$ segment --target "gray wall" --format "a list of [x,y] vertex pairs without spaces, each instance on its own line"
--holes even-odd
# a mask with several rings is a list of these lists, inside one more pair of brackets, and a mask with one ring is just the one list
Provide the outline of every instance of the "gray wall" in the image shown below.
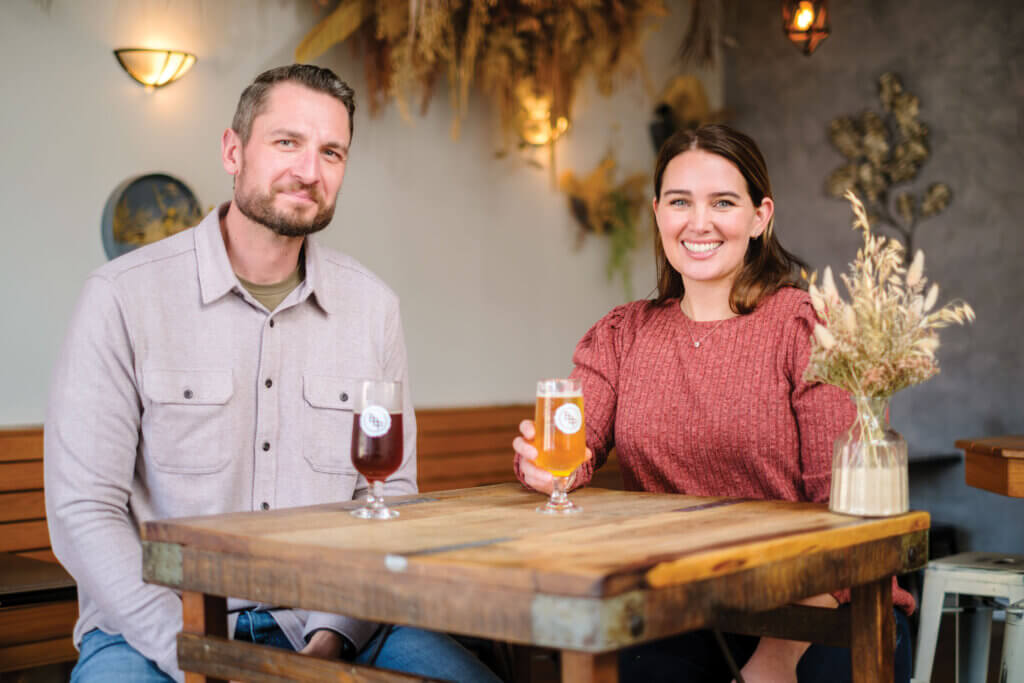
[[[908,439],[914,459],[954,452],[956,438],[1024,432],[1023,367],[1020,265],[1024,251],[1020,220],[1024,94],[1024,14],[1018,0],[936,2],[931,0],[832,2],[832,34],[811,57],[804,57],[782,35],[778,0],[727,0],[723,31],[736,45],[726,53],[726,102],[735,115],[732,123],[758,140],[766,157],[776,193],[778,231],[785,245],[802,255],[816,270],[828,265],[841,272],[854,255],[860,239],[849,227],[852,216],[847,204],[824,194],[825,178],[844,161],[826,137],[830,119],[871,109],[881,113],[876,86],[878,75],[893,70],[902,76],[905,88],[921,99],[921,119],[930,127],[932,155],[911,187],[919,192],[931,182],[946,181],[955,193],[952,205],[940,216],[921,223],[914,240],[926,253],[926,276],[942,288],[942,299],[963,298],[975,308],[979,318],[973,326],[942,331],[941,374],[925,384],[900,393],[893,401],[892,425]],[[965,487],[962,464],[916,464],[912,469],[912,506],[932,511],[934,523],[955,524],[961,531],[961,543],[972,549],[1024,553],[1024,527],[1015,521],[1024,515],[1024,502]]]

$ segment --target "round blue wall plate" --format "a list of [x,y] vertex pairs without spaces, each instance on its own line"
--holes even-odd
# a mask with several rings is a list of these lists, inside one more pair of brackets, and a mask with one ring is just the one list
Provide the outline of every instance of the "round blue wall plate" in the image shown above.
[[103,211],[101,229],[103,246],[108,259],[113,259],[141,246],[164,238],[198,224],[203,217],[202,207],[191,189],[180,180],[167,174],[155,173],[130,178],[119,185],[108,198]]

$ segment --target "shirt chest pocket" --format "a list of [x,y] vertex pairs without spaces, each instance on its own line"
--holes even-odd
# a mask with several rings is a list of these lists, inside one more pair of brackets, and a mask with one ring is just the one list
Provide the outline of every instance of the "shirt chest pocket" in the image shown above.
[[313,469],[320,472],[335,474],[357,474],[351,461],[351,446],[353,422],[353,407],[358,380],[352,378],[305,374],[303,378],[303,456]]
[[184,371],[155,369],[143,372],[143,393],[149,402],[142,415],[142,432],[146,455],[157,469],[171,473],[192,474],[212,473],[224,469],[231,460],[231,419],[229,413],[229,404],[234,392],[231,370]]

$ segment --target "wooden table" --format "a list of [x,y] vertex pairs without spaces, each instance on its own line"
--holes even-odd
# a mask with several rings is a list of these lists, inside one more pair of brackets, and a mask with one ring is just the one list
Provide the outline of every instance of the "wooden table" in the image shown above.
[[1017,435],[975,439],[964,439],[956,441],[955,446],[965,451],[965,478],[968,485],[1012,497],[1024,497],[1024,436]]
[[[856,683],[893,680],[892,575],[917,569],[926,562],[929,515],[920,511],[890,518],[868,519],[832,514],[822,505],[585,489],[572,494],[585,512],[571,517],[549,517],[533,511],[544,499],[512,483],[403,498],[398,521],[360,521],[347,513],[356,503],[152,522],[143,525],[144,579],[183,590],[184,631],[179,637],[179,663],[193,682],[209,677],[261,680],[418,680],[226,639],[225,595],[561,650],[562,681],[616,681],[619,648],[715,624],[727,630],[851,645]],[[801,598],[853,586],[850,610],[782,607]]]

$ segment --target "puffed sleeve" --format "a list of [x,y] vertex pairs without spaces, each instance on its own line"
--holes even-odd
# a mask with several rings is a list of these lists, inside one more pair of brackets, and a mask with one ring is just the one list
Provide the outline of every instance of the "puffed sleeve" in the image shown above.
[[[584,463],[577,471],[573,483],[573,489],[589,482],[595,469],[604,463],[610,450],[614,444],[614,422],[617,400],[620,361],[622,352],[633,333],[633,321],[636,313],[647,302],[632,302],[615,308],[596,323],[583,337],[577,345],[573,355],[574,369],[570,376],[582,380],[584,400],[584,414],[587,437],[587,446],[594,452],[594,460]],[[517,478],[523,483],[523,478],[517,458],[513,467]]]
[[587,445],[593,451],[594,459],[583,464],[577,471],[573,486],[578,487],[589,483],[595,470],[603,465],[614,444],[615,419],[619,389],[620,369],[623,354],[635,332],[635,321],[638,310],[646,302],[635,302],[615,308],[591,328],[578,343],[573,356],[574,368],[571,377],[581,379],[583,391]]
[[803,377],[810,358],[812,332],[818,319],[809,300],[805,298],[796,306],[796,313],[790,321],[786,336],[788,352],[785,361],[793,388],[791,401],[799,433],[801,471],[805,500],[824,503],[829,500],[833,446],[837,437],[852,424],[855,410],[847,392],[828,384],[806,382]]

